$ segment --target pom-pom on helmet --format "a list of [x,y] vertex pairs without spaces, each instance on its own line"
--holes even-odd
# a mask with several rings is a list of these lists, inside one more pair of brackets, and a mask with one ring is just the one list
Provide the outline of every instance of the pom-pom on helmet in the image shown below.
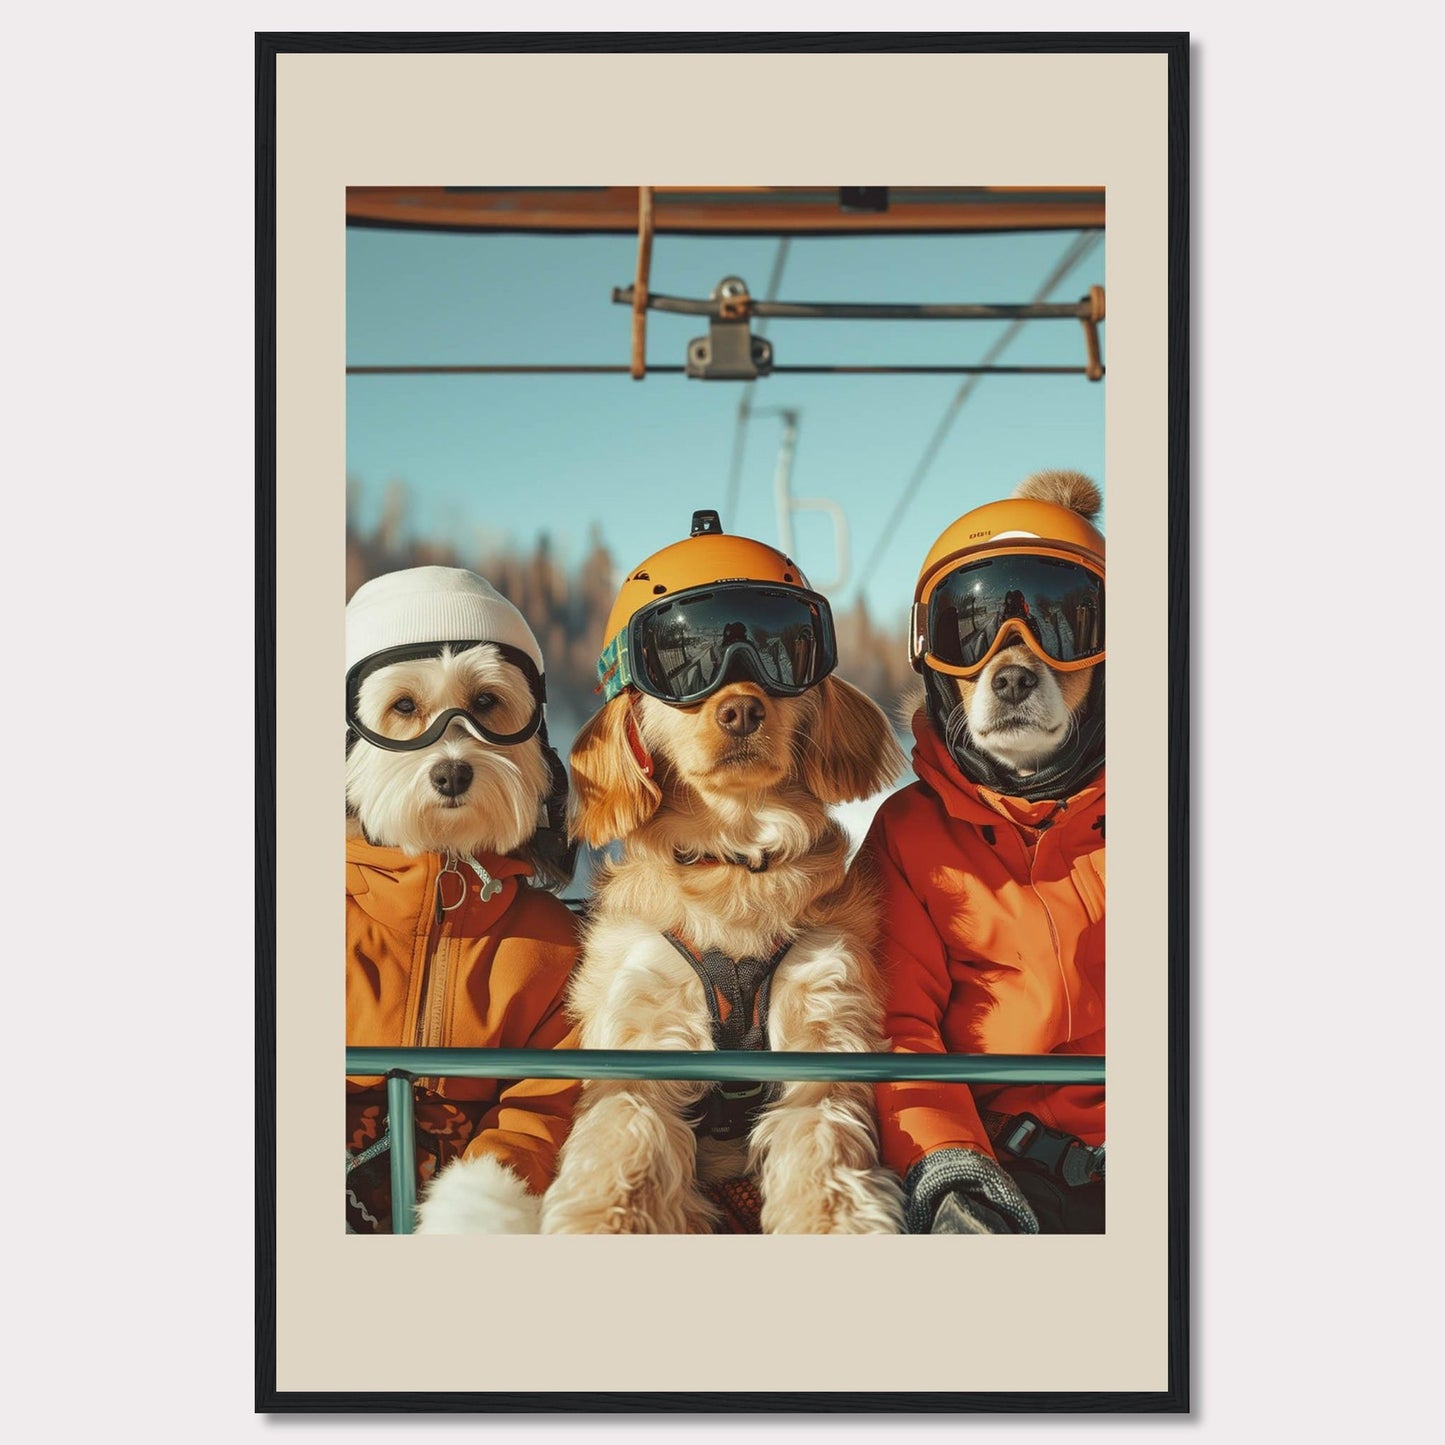
[[932,670],[959,677],[975,677],[1001,647],[1021,640],[1051,667],[1068,672],[1104,661],[1104,604],[1105,540],[1090,520],[1101,504],[1096,486],[1077,473],[1042,473],[1022,484],[1014,497],[981,505],[956,520],[935,540],[920,571],[914,593],[910,633],[910,657],[916,671]]

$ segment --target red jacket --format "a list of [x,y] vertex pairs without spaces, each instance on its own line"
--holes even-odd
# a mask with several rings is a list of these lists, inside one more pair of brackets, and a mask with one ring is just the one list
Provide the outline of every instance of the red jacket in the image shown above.
[[[348,1046],[575,1048],[577,1034],[563,1008],[564,990],[578,951],[576,919],[556,897],[524,883],[530,866],[514,859],[484,855],[479,860],[502,887],[494,897],[481,901],[477,877],[468,871],[466,901],[436,919],[436,889],[443,859],[436,853],[413,855],[349,837],[346,846]],[[418,1166],[424,1180],[459,1154],[487,1153],[517,1174],[536,1195],[550,1182],[580,1088],[578,1080],[500,1080],[453,1077],[417,1081]],[[374,1142],[384,1124],[385,1094],[382,1080],[348,1078],[347,1148],[355,1154]],[[363,1232],[385,1221],[389,1203],[385,1157],[351,1178],[353,1227]],[[453,876],[446,901],[461,887]]]
[[[1105,866],[1103,769],[1090,785],[1060,803],[1004,797],[963,777],[924,711],[914,719],[916,782],[889,798],[879,810],[864,846],[883,882],[883,960],[889,996],[885,1030],[896,1053],[1104,1053]],[[979,1086],[901,1081],[876,1086],[884,1159],[902,1176],[924,1155],[943,1147],[969,1147],[993,1154],[979,1109],[1008,1114],[1027,1111],[1093,1145],[1104,1142],[1104,1090],[1094,1086]]]

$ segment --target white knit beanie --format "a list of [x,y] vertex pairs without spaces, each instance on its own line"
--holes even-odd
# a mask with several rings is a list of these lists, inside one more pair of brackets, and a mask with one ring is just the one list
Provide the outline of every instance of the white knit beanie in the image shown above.
[[374,578],[357,589],[346,608],[346,671],[373,654],[393,647],[449,641],[487,641],[508,644],[526,653],[543,673],[543,658],[538,642],[519,610],[481,577],[465,569],[427,566],[396,571]]

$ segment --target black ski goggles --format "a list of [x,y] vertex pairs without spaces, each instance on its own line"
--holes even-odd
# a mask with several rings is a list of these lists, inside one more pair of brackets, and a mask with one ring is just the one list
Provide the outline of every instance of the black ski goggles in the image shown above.
[[[453,722],[460,720],[478,739],[496,745],[518,745],[530,739],[542,725],[545,700],[545,681],[528,654],[506,643],[472,640],[444,642],[387,648],[362,660],[349,671],[346,678],[346,720],[348,729],[374,746],[394,752],[418,751],[439,742]],[[449,708],[438,715],[421,734],[410,738],[396,738],[374,731],[360,720],[358,704],[364,680],[380,668],[401,662],[438,657],[445,647],[455,654],[480,645],[489,646],[524,675],[535,703],[526,725],[510,733],[500,733],[486,723],[484,709]]]
[[598,663],[600,690],[608,701],[629,686],[675,706],[702,702],[741,669],[771,695],[795,697],[823,680],[837,665],[836,641],[830,607],[821,595],[794,587],[740,581],[690,588],[650,603],[634,614],[627,626],[609,642]]
[[1072,557],[1040,551],[977,555],[940,576],[914,608],[910,650],[916,668],[923,664],[953,676],[974,677],[1002,647],[1021,640],[1049,665],[1064,671],[1081,669],[1104,660],[1104,579],[1102,573]]

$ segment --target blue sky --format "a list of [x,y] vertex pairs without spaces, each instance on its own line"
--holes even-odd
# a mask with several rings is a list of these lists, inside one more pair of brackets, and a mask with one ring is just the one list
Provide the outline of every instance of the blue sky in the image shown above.
[[[347,377],[347,467],[361,485],[357,521],[370,526],[388,480],[406,484],[414,532],[456,542],[464,558],[504,537],[527,549],[546,530],[564,564],[580,555],[596,522],[621,568],[684,536],[694,508],[725,509],[741,386],[657,375],[640,382],[621,377]],[[963,377],[774,377],[753,388],[753,408],[795,408],[801,413],[791,489],[795,496],[831,498],[845,508],[853,575],[831,600],[845,606],[863,590],[875,619],[903,621],[919,565],[937,533],[968,508],[1007,494],[1021,477],[1042,467],[1077,467],[1104,485],[1104,386],[1076,377],[981,378],[877,563],[865,571],[879,538]],[[347,364],[626,362],[630,346],[630,312],[610,300],[611,289],[633,281],[635,238],[437,234],[347,230]],[[1007,236],[793,238],[777,295],[795,301],[1029,301],[1074,239],[1074,232]],[[772,321],[766,327],[778,363],[976,363],[1005,328],[1003,323]],[[662,235],[654,242],[652,291],[704,297],[725,274],[741,275],[757,297],[766,289],[780,245],[775,238],[693,238]],[[726,530],[778,542],[773,483],[782,426],[777,418],[757,417],[748,424],[736,515],[721,517]],[[1029,322],[1001,360],[1005,363],[1082,364],[1082,327],[1067,320]],[[832,526],[820,513],[796,517],[794,556],[815,580],[835,572]],[[649,314],[648,357],[654,363],[681,364],[686,341],[707,331],[704,318]],[[1105,280],[1102,241],[1049,297],[1072,301]]]

